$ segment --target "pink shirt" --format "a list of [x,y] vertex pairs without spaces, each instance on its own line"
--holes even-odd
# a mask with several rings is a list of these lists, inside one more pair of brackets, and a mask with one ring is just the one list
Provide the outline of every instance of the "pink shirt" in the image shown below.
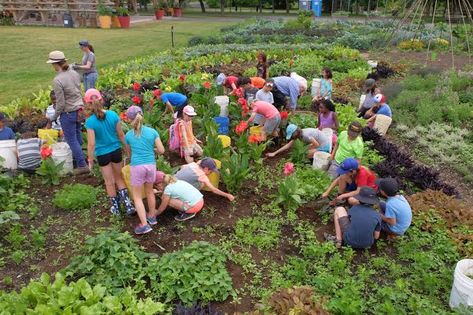
[[279,113],[276,107],[269,103],[264,101],[257,101],[252,104],[253,112],[259,114],[263,116],[267,119],[269,119],[273,118]]

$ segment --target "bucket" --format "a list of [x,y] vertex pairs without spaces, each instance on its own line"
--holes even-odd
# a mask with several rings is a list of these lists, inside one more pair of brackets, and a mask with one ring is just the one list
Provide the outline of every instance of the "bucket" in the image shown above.
[[[219,186],[220,173],[213,172],[208,175],[208,178],[210,182],[214,187],[218,188]],[[221,170],[221,161],[217,160],[218,159],[213,159],[216,165],[217,169]],[[210,190],[208,187],[204,187],[203,190],[207,191],[211,191]]]
[[57,142],[58,137],[59,135],[59,131],[54,129],[38,129],[38,137],[45,142],[45,144],[51,145]]
[[313,79],[312,82],[311,90],[311,94],[313,97],[319,94],[321,85],[321,79]]
[[227,96],[216,96],[215,99],[215,104],[217,104],[220,108],[220,115],[218,116],[224,117],[228,117],[229,113],[228,109],[229,101],[229,97]]
[[325,152],[321,151],[316,151],[314,154],[313,158],[313,162],[312,167],[315,169],[324,170],[324,171],[328,170],[330,163],[330,153]]
[[358,110],[359,109],[361,109],[363,105],[366,98],[366,94],[362,94],[360,97]]
[[[133,192],[131,184],[131,167],[128,163],[128,165],[125,165],[122,169],[122,175],[128,190],[130,198],[133,200]],[[141,193],[141,198],[144,198],[145,194],[144,186]]]
[[217,123],[218,127],[218,134],[225,135],[227,135],[229,132],[229,126],[230,122],[228,117],[218,116],[220,117],[215,117],[214,120]]
[[473,259],[463,259],[458,262],[455,268],[454,274],[454,278],[451,292],[449,304],[451,308],[463,307],[467,308],[469,307],[473,307],[473,279],[469,277],[473,276]]
[[252,126],[254,127],[250,127],[250,135],[259,136],[261,136],[263,132],[263,126]]
[[51,156],[55,163],[56,164],[58,164],[64,162],[63,167],[61,171],[61,175],[72,173],[73,169],[73,159],[72,152],[70,149],[69,145],[65,142],[58,142],[60,143],[55,143],[51,145],[52,152],[52,156]]
[[9,169],[13,170],[17,169],[17,162],[16,145],[16,141],[14,140],[3,140],[1,141],[0,142],[0,157],[2,157],[4,161],[0,163],[1,166],[7,169]]
[[226,148],[230,146],[231,144],[231,138],[229,136],[223,135],[218,135],[218,137],[222,143],[224,149],[225,148]]
[[374,124],[373,129],[377,130],[378,133],[383,136],[385,135],[392,122],[392,118],[384,115],[376,115],[375,121]]

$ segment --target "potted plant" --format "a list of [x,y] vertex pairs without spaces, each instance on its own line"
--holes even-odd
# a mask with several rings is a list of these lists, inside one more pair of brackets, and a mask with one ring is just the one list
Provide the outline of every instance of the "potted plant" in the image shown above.
[[111,8],[102,4],[99,4],[97,8],[97,10],[99,17],[99,23],[101,28],[107,29],[111,28],[112,21],[111,23],[112,10]]
[[181,17],[182,15],[181,1],[179,0],[175,0],[173,4],[173,16],[176,17]]
[[117,9],[112,9],[112,15],[111,20],[112,24],[112,28],[119,28],[121,27],[120,22],[118,18],[118,14]]
[[155,15],[156,19],[159,20],[163,18],[165,14],[165,11],[166,3],[162,1],[156,1],[158,2],[154,5]]
[[118,7],[117,10],[118,18],[122,29],[123,28],[129,28],[130,24],[131,17],[130,17],[128,9],[123,7]]

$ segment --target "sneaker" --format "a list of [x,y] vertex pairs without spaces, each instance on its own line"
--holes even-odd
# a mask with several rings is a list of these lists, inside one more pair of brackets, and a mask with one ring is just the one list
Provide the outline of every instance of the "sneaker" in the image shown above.
[[155,225],[157,224],[157,220],[156,217],[148,217],[146,218],[149,225]]
[[152,229],[149,224],[143,225],[139,224],[134,230],[135,234],[139,235],[148,233],[152,231]]
[[195,217],[196,214],[194,213],[186,213],[184,212],[180,214],[176,216],[175,215],[175,220],[181,222],[186,221]]
[[114,206],[113,205],[110,209],[110,212],[114,215],[118,215],[116,216],[120,215],[120,209]]
[[86,174],[90,173],[90,171],[88,167],[86,166],[87,167],[82,167],[76,168],[73,170],[73,174],[76,175]]
[[337,240],[336,236],[324,232],[324,239],[327,241],[331,241],[336,242]]

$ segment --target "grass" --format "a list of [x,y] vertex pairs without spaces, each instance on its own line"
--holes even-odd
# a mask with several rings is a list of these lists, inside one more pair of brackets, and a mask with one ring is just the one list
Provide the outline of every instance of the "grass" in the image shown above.
[[63,50],[70,62],[80,62],[82,54],[77,45],[80,39],[88,39],[93,45],[96,51],[98,69],[126,61],[134,57],[143,56],[171,48],[171,26],[174,25],[176,47],[183,47],[189,38],[196,35],[210,34],[228,23],[206,19],[204,24],[203,20],[189,21],[164,21],[132,25],[130,29],[113,29],[109,30],[80,28],[72,29],[53,27],[37,27],[17,26],[0,28],[0,49],[2,57],[2,63],[0,67],[0,105],[5,105],[18,96],[27,96],[41,88],[44,88],[51,84],[54,74],[52,68],[45,63],[49,52],[53,50]]

